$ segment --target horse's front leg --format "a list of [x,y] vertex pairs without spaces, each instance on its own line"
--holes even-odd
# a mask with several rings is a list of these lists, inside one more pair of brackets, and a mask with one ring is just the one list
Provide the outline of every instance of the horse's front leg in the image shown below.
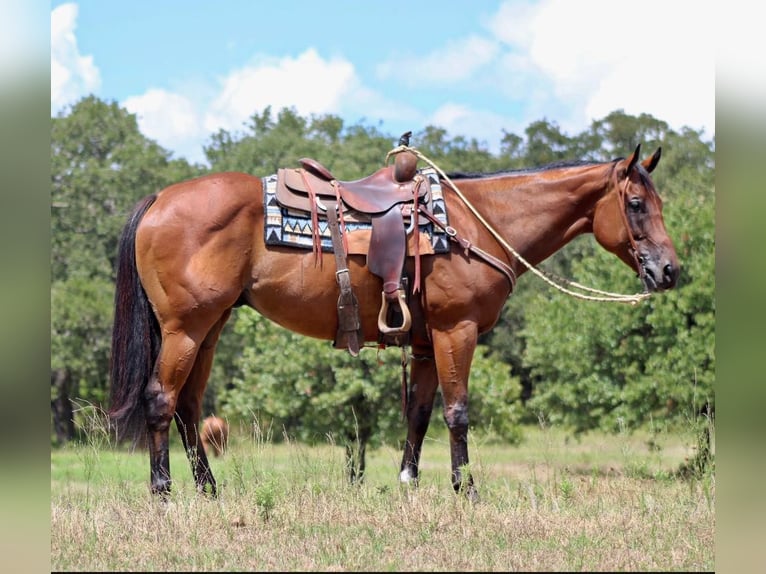
[[404,448],[400,472],[400,482],[417,485],[419,474],[419,463],[423,441],[429,425],[438,384],[437,373],[433,354],[423,355],[413,355],[411,365],[411,379],[406,414],[408,425],[407,439]]
[[473,502],[478,502],[478,493],[474,485],[473,478],[467,466],[469,462],[468,447],[468,428],[469,424],[468,405],[468,382],[471,365],[478,338],[478,331],[475,323],[466,321],[449,331],[432,331],[437,372],[443,395],[444,419],[449,430],[452,476],[452,485],[456,492],[463,493]]

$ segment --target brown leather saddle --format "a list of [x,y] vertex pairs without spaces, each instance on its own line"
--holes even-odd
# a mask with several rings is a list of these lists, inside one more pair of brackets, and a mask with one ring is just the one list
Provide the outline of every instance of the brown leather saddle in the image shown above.
[[[364,178],[351,181],[341,181],[335,178],[329,170],[317,161],[309,158],[300,158],[301,168],[279,168],[276,190],[276,201],[285,208],[311,213],[315,232],[315,252],[321,256],[317,223],[320,218],[327,219],[333,239],[338,278],[341,288],[339,307],[340,323],[336,346],[345,341],[352,354],[358,353],[358,338],[361,334],[354,308],[356,302],[350,287],[345,259],[348,248],[344,249],[345,233],[342,214],[351,211],[369,216],[372,230],[367,259],[368,270],[383,280],[382,304],[378,322],[379,331],[385,335],[397,335],[410,331],[411,319],[406,303],[406,293],[402,286],[402,277],[407,245],[405,217],[417,219],[417,204],[428,204],[430,197],[430,186],[425,177],[417,173],[417,157],[410,150],[397,153],[393,166],[389,165]],[[389,326],[389,305],[399,308],[400,325]]]

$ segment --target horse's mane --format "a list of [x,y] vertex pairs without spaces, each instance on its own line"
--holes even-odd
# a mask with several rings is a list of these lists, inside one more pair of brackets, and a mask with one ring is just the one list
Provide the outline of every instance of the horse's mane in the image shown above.
[[465,172],[459,171],[446,174],[451,179],[473,179],[515,174],[536,173],[557,169],[572,167],[578,167],[590,165],[598,165],[606,163],[612,163],[625,158],[619,157],[608,162],[592,160],[561,160],[540,166],[510,169],[504,169],[491,172]]

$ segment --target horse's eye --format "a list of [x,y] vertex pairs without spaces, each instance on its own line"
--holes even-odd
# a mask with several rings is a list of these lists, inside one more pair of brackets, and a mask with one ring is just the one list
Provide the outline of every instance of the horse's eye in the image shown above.
[[642,201],[638,198],[632,198],[628,201],[628,205],[631,211],[635,212],[639,212],[641,210],[642,206]]

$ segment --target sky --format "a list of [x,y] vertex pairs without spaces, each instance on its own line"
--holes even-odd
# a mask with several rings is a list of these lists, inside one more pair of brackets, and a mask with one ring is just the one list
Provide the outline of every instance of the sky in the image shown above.
[[687,127],[702,131],[706,140],[715,136],[715,15],[711,3],[685,0],[644,0],[635,3],[616,0],[417,0],[407,3],[340,0],[307,0],[202,2],[77,0],[51,3],[51,115],[64,114],[81,98],[92,93],[105,101],[114,101],[136,115],[141,131],[178,157],[204,164],[203,146],[218,129],[241,134],[249,118],[270,106],[275,113],[288,106],[304,116],[331,114],[341,117],[346,127],[360,123],[395,137],[406,131],[418,132],[430,124],[446,129],[449,137],[474,138],[496,153],[505,131],[521,135],[531,122],[545,119],[574,136],[616,109],[635,116],[646,112],[677,130]]

